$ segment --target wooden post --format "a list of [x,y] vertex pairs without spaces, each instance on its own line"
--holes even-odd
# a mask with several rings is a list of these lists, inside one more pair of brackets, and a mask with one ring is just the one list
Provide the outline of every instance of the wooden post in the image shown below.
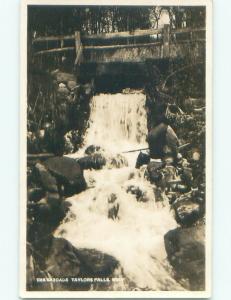
[[190,34],[190,40],[193,40],[194,34],[193,36],[193,31],[191,31]]
[[75,42],[76,54],[75,65],[79,65],[81,60],[82,52],[83,49],[80,37],[80,33],[81,32],[77,31],[75,33]]
[[170,28],[169,24],[165,24],[163,30],[163,56],[164,58],[168,58],[170,55]]

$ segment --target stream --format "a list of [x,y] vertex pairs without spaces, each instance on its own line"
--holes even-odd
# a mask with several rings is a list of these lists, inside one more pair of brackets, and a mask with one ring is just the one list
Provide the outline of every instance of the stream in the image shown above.
[[[84,176],[88,185],[88,189],[81,193],[73,196],[65,200],[71,203],[70,211],[61,225],[56,229],[55,236],[64,238],[71,242],[76,248],[85,248],[97,250],[115,257],[119,262],[123,271],[123,275],[139,290],[183,290],[182,286],[174,280],[171,268],[168,263],[164,243],[164,236],[168,231],[178,227],[167,200],[159,201],[155,199],[154,186],[144,177],[145,165],[139,169],[135,168],[136,160],[139,152],[123,153],[125,151],[147,147],[146,139],[147,131],[147,124],[145,106],[145,95],[140,91],[135,91],[127,94],[123,93],[113,94],[99,94],[94,96],[91,101],[91,111],[89,125],[84,138],[84,146],[77,153],[68,155],[75,158],[84,156],[85,149],[91,145],[96,145],[102,148],[98,151],[106,157],[107,163],[101,170],[84,170]],[[136,195],[130,191],[136,189],[141,191],[142,196],[139,202]],[[119,289],[128,290],[129,286],[122,285]]]

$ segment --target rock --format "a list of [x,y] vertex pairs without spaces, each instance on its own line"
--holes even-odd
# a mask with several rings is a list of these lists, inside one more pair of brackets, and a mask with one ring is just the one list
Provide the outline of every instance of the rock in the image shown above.
[[[119,265],[117,260],[111,256],[98,251],[94,249],[79,249],[74,247],[71,243],[66,240],[62,238],[53,238],[50,246],[48,255],[46,256],[45,263],[45,270],[50,273],[54,277],[59,277],[64,278],[69,277],[111,277],[114,271]],[[73,284],[76,286],[76,283]]]
[[151,183],[157,183],[161,180],[162,176],[162,174],[160,172],[164,165],[164,163],[160,161],[152,161],[148,164],[147,168],[147,172],[148,178],[149,179]]
[[[54,218],[57,219],[58,214],[57,213],[58,211],[57,206],[53,207],[49,204],[46,198],[42,198],[33,208],[33,210],[31,210],[31,214],[35,223],[43,222],[47,224],[49,223],[50,224],[54,223]],[[59,217],[57,222],[55,222],[58,226],[60,220]]]
[[[155,198],[155,202],[164,201],[164,199],[161,187],[155,187],[153,191],[154,191]],[[171,200],[170,198],[169,203]]]
[[67,87],[65,86],[61,86],[61,87],[59,86],[57,90],[57,97],[60,99],[64,99],[64,100],[68,97],[70,92],[69,91]]
[[77,85],[77,84],[76,80],[70,80],[67,82],[67,86],[69,90],[73,90]]
[[106,165],[106,160],[102,155],[102,154],[95,153],[95,154],[78,159],[78,162],[82,169],[94,169],[99,170],[97,169],[102,169],[103,166]]
[[52,200],[59,205],[54,205],[49,201],[47,197],[45,197],[38,202],[31,206],[30,204],[28,207],[27,213],[28,219],[28,233],[27,237],[30,242],[35,242],[46,236],[50,235],[57,227],[66,215],[69,209],[70,203],[65,201],[60,202],[54,199]]
[[191,187],[192,186],[193,178],[192,173],[192,169],[187,167],[184,167],[182,170],[181,178],[183,185],[184,183],[187,187]]
[[75,75],[70,73],[62,72],[58,70],[57,70],[53,72],[52,71],[52,75],[55,79],[58,84],[63,83],[68,84],[66,83],[70,81],[74,81],[76,80]]
[[81,263],[81,274],[90,276],[91,277],[111,277],[115,269],[119,266],[119,262],[113,257],[104,253],[98,251],[94,249],[78,249],[77,251],[78,257]]
[[172,192],[181,193],[181,194],[184,193],[189,192],[190,190],[188,186],[184,184],[181,183],[183,182],[177,182],[179,183],[171,184],[168,185],[170,191],[171,190]]
[[203,207],[198,203],[196,203],[192,201],[186,196],[182,196],[173,203],[173,207],[175,211],[176,221],[180,224],[186,226],[190,226],[202,217],[204,212]]
[[35,173],[34,176],[35,179],[37,179],[37,183],[41,185],[44,190],[52,193],[58,193],[58,188],[56,178],[53,176],[51,174],[48,170],[45,165],[41,163],[37,163],[34,168],[33,172]]
[[187,228],[179,228],[169,231],[164,237],[166,251],[170,262],[174,268],[175,273],[177,279],[188,279],[190,284],[190,290],[200,291],[205,289],[205,229],[203,225],[195,227]]
[[27,279],[26,280],[27,286],[27,290],[32,291],[52,291],[52,287],[50,283],[48,282],[44,282],[40,285],[36,280],[36,278],[44,278],[42,279],[48,278],[48,274],[44,271],[41,270],[35,258],[35,254],[32,247],[30,243],[27,243],[27,258],[26,263],[27,261],[26,268],[26,275]]
[[184,105],[187,111],[191,112],[191,110],[192,112],[194,108],[197,108],[205,105],[205,103],[204,99],[200,98],[188,98],[186,99],[185,100]]
[[130,186],[128,186],[127,191],[126,189],[127,193],[131,193],[131,194],[135,195],[138,202],[147,202],[148,200],[146,193],[147,192],[142,191],[139,187],[132,185]]
[[64,153],[66,154],[73,153],[77,151],[82,141],[80,134],[78,130],[70,130],[65,134],[64,139],[65,144],[64,147]]
[[90,155],[95,153],[96,152],[97,152],[101,150],[101,147],[99,146],[93,145],[91,145],[87,147],[85,151],[85,154]]
[[140,152],[137,158],[136,165],[136,166],[134,167],[139,168],[143,165],[148,164],[150,161],[150,156],[147,154]]
[[120,154],[116,154],[116,156],[113,156],[108,158],[108,162],[107,165],[109,169],[116,168],[120,168],[126,166],[128,166],[128,163],[127,158]]
[[56,206],[60,206],[60,205],[62,198],[60,194],[59,193],[47,192],[46,191],[46,196],[47,202],[52,208]]
[[[115,258],[94,249],[80,249],[76,248],[68,241],[62,238],[56,238],[51,235],[35,241],[27,252],[28,259],[27,272],[28,278],[27,285],[29,290],[43,290],[44,285],[47,290],[59,291],[60,290],[89,290],[92,283],[90,282],[72,282],[71,278],[88,278],[86,277],[95,278],[93,277],[100,278],[113,277],[115,270],[119,267],[119,263]],[[45,278],[63,278],[66,280],[50,283],[52,284],[37,284],[36,277]],[[94,282],[94,289],[96,289],[100,283]],[[108,285],[111,284],[109,280]],[[103,284],[105,288],[105,283],[103,283]]]
[[113,205],[109,205],[112,207],[109,207],[108,212],[108,218],[114,220],[118,218],[119,208],[119,203],[117,203]]
[[31,212],[33,216],[35,221],[43,221],[46,223],[54,223],[58,225],[60,221],[64,218],[67,211],[64,203],[62,201],[61,203],[61,198],[59,194],[57,193],[51,193],[47,192],[45,197],[41,199],[32,206],[31,206],[33,210],[31,210]]
[[79,163],[74,159],[67,157],[52,157],[54,158],[50,158],[43,163],[47,170],[56,178],[59,185],[63,185],[64,187],[64,195],[66,196],[70,196],[74,194],[79,193],[86,189],[86,182],[83,175],[83,172]]
[[28,132],[27,135],[27,145],[28,153],[38,153],[40,149],[39,140],[35,133],[33,132]]
[[203,207],[205,204],[205,191],[203,185],[201,186],[198,187],[200,188],[193,189],[192,192],[192,197],[194,202],[197,203],[201,204]]
[[177,180],[177,176],[176,169],[171,163],[169,165],[168,162],[166,162],[166,164],[164,168],[162,169],[163,177],[163,184],[168,187],[170,188],[171,184],[172,181]]
[[77,256],[77,251],[69,242],[64,239],[60,238],[53,238],[50,247],[49,253],[47,258],[46,259],[45,263],[46,267],[46,271],[50,273],[53,277],[58,277],[62,278],[69,277],[78,277],[78,276],[80,272],[80,266],[81,264]]
[[59,88],[66,88],[66,85],[64,83],[60,83],[59,86]]
[[[81,191],[86,188],[86,183],[80,165],[73,159],[65,157],[54,157],[48,159],[42,163],[37,163],[33,169],[35,182],[41,188],[29,192],[31,199],[37,200],[35,203],[31,202],[28,203],[28,217],[30,225],[28,228],[28,240],[33,241],[39,239],[43,236],[51,233],[59,224],[65,216],[68,210],[68,205],[62,201],[62,196],[70,196]],[[45,194],[43,198],[39,199],[42,194]],[[40,193],[36,194],[35,191]]]
[[108,218],[110,218],[114,220],[115,219],[118,217],[119,207],[119,203],[115,200],[117,200],[117,198],[116,194],[113,193],[109,196],[108,201]]
[[36,188],[32,188],[28,190],[28,200],[31,202],[36,202],[38,201],[45,196],[45,191],[41,188],[34,187]]
[[86,83],[86,85],[85,83],[83,87],[84,87],[85,94],[86,96],[90,96],[92,94],[93,90],[93,84],[91,83]]
[[66,133],[64,137],[64,143],[65,141],[64,149],[64,153],[66,154],[73,153],[75,148],[72,142],[72,136],[70,131]]

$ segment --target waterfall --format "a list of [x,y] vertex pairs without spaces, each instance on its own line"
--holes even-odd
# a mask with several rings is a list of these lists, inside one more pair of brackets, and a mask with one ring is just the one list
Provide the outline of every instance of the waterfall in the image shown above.
[[[164,236],[170,229],[174,229],[177,225],[171,211],[167,201],[161,202],[154,196],[154,187],[144,176],[145,167],[139,170],[135,169],[135,161],[139,152],[123,154],[128,162],[113,168],[107,165],[101,170],[88,170],[83,172],[89,188],[85,191],[66,200],[72,204],[71,209],[65,221],[60,225],[55,234],[69,240],[76,248],[84,248],[95,249],[113,256],[120,262],[124,275],[137,289],[154,290],[182,290],[181,286],[174,280],[169,266],[167,262],[164,244]],[[81,155],[86,147],[93,144],[103,147],[105,156],[120,154],[124,151],[141,148],[146,146],[147,127],[145,105],[145,95],[140,92],[130,94],[101,94],[93,97],[91,104],[91,112],[89,126],[85,136],[85,144],[82,150],[75,156]],[[142,195],[142,199],[138,202],[135,194],[130,191],[138,188]],[[122,285],[121,290],[130,290],[130,286]]]
[[141,92],[136,94],[117,94],[113,95],[103,94],[93,97],[91,105],[90,127],[87,132],[85,141],[87,145],[94,144],[99,145],[111,151],[126,151],[130,147],[134,147],[142,145],[146,145],[145,141],[147,130],[147,125],[145,107],[145,96]]

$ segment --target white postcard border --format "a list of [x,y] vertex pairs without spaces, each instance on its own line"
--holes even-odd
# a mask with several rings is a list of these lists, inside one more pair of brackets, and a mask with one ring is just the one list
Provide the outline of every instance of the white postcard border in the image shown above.
[[[19,263],[20,273],[19,275],[20,287],[20,298],[209,298],[211,295],[212,269],[211,263],[212,259],[212,161],[212,50],[213,46],[212,39],[212,1],[208,0],[123,0],[65,0],[23,0],[21,4],[21,25],[20,48],[20,246]],[[132,5],[157,5],[202,6],[206,6],[206,287],[205,291],[120,291],[62,291],[58,292],[32,291],[26,291],[26,201],[27,197],[26,188],[26,157],[27,149],[26,145],[27,97],[27,5]]]

